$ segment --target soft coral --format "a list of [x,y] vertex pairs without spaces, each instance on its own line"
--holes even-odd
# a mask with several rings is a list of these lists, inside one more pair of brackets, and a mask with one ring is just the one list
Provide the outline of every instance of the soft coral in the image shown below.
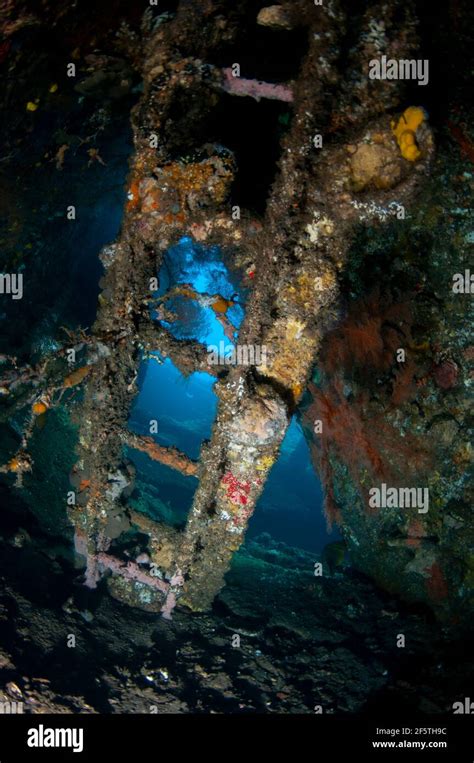
[[376,289],[368,298],[357,301],[351,306],[346,317],[338,327],[326,336],[321,356],[324,369],[330,374],[343,370],[348,372],[356,368],[366,373],[389,370],[395,360],[395,353],[398,348],[411,341],[411,311],[407,302],[394,302],[388,294],[382,294]]
[[378,411],[371,408],[368,392],[362,392],[350,400],[345,396],[342,380],[336,377],[322,389],[313,384],[308,385],[313,401],[304,414],[304,421],[313,428],[314,420],[322,421],[322,432],[316,436],[317,444],[312,449],[326,492],[325,510],[329,525],[339,521],[339,513],[332,489],[332,471],[330,462],[331,452],[346,466],[361,495],[365,496],[366,488],[363,474],[371,484],[379,480],[386,480],[394,484],[406,480],[407,462],[413,469],[425,470],[430,463],[426,450],[416,435],[407,433],[403,435]]

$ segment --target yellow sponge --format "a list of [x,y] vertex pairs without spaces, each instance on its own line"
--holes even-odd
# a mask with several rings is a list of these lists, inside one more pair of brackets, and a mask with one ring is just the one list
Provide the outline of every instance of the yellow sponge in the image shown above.
[[423,108],[413,106],[406,109],[401,116],[398,122],[392,121],[391,126],[403,157],[410,161],[415,161],[420,158],[421,153],[416,142],[416,132],[426,117]]

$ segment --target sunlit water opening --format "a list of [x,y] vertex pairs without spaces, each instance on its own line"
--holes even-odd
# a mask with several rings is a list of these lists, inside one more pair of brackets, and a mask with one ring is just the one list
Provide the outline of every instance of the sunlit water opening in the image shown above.
[[[228,268],[221,249],[217,246],[206,246],[196,243],[189,237],[184,237],[166,252],[159,273],[159,285],[151,315],[177,338],[197,341],[208,347],[224,341],[226,345],[235,344],[244,315],[246,293],[240,284],[239,275]],[[156,354],[143,362],[138,379],[139,393],[132,408],[129,423],[130,429],[138,434],[150,436],[160,445],[175,447],[194,460],[199,458],[203,442],[210,439],[217,410],[217,397],[214,391],[216,378],[204,372],[197,372],[185,377],[171,361]],[[284,438],[279,458],[273,467],[250,523],[248,533],[249,541],[266,531],[276,540],[312,551],[320,551],[329,540],[322,509],[323,497],[321,487],[312,465],[309,450],[302,430],[295,416]],[[178,527],[184,526],[197,486],[197,480],[150,460],[144,453],[130,450],[129,454],[137,469],[137,487],[131,499],[132,507],[159,521]],[[160,304],[166,304],[167,318],[160,317]],[[150,433],[150,424],[157,421],[157,434]]]
[[321,485],[313,467],[307,442],[297,418],[293,417],[282,444],[280,454],[271,471],[253,516],[250,521],[247,536],[249,540],[265,532],[269,533],[275,540],[311,551],[320,551],[328,541],[338,540],[339,535],[334,531],[329,536],[323,511],[323,502],[324,498]]
[[150,421],[154,420],[158,421],[158,433],[152,437],[161,445],[176,447],[192,459],[198,459],[202,441],[210,437],[212,425],[217,411],[217,398],[213,390],[216,378],[203,372],[197,372],[185,378],[169,358],[159,362],[151,358],[144,363],[139,376],[140,392],[131,411],[129,427],[138,434],[150,436]]
[[159,310],[152,311],[152,315],[177,339],[192,339],[206,345],[218,345],[222,340],[227,344],[233,344],[244,316],[245,291],[241,288],[239,275],[229,270],[224,262],[221,249],[217,246],[204,246],[196,243],[189,237],[184,237],[165,253],[159,275],[159,288],[156,294],[156,305],[171,291],[172,296],[162,302],[174,317],[173,321],[159,318]]

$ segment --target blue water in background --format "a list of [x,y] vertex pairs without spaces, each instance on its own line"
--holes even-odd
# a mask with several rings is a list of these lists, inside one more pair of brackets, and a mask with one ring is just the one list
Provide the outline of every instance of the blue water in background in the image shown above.
[[158,423],[158,433],[153,437],[160,445],[176,447],[192,459],[198,459],[202,441],[210,437],[212,424],[217,410],[217,398],[213,390],[216,378],[200,371],[185,378],[168,358],[160,365],[157,361],[149,360],[143,366],[138,379],[140,392],[132,409],[129,426],[138,434],[150,435],[149,426],[150,420],[155,419]]
[[[162,446],[174,446],[193,459],[198,460],[202,443],[210,438],[217,410],[217,398],[213,389],[216,378],[201,371],[184,377],[169,358],[162,359],[157,351],[156,359],[148,358],[142,364],[138,379],[139,392],[131,411],[129,426],[136,433],[150,436],[150,420],[158,421],[158,433],[151,436]],[[273,467],[249,525],[247,536],[249,540],[266,531],[276,540],[312,551],[320,551],[329,540],[336,540],[336,535],[328,536],[322,509],[323,496],[320,484],[312,465],[308,446],[298,421],[294,416],[284,439],[279,458]],[[219,295],[238,303],[227,312],[237,330],[243,319],[246,293],[241,288],[237,276],[226,268],[219,247],[204,247],[186,236],[167,251],[159,275],[159,297],[178,284],[189,284],[198,294]],[[135,504],[135,508],[146,512],[156,519],[180,527],[184,525],[197,485],[197,479],[184,476],[174,470],[150,460],[142,452],[128,451],[138,470],[137,486],[142,488],[142,501]],[[175,337],[193,339],[207,345],[229,340],[211,308],[202,306],[188,297],[177,297],[166,302],[167,307],[177,313],[177,319],[172,323],[162,322]]]
[[218,246],[205,246],[196,242],[190,237],[182,237],[177,244],[173,246],[165,253],[159,275],[159,283],[158,296],[163,296],[168,289],[177,284],[190,284],[198,292],[202,294],[218,294],[229,300],[235,293],[242,294],[242,292],[237,274],[230,272],[223,261],[222,252]]
[[268,532],[276,540],[312,551],[321,551],[328,541],[337,540],[340,536],[335,532],[328,534],[322,506],[324,498],[321,485],[312,465],[309,448],[301,427],[296,417],[293,417],[282,444],[279,457],[273,466],[248,528],[247,537],[251,539],[263,532]]
[[[221,249],[216,246],[207,247],[196,243],[189,237],[184,237],[165,253],[159,275],[159,288],[156,294],[158,298],[162,296],[172,287],[185,284],[191,286],[196,293],[203,295],[218,295],[235,303],[227,310],[227,319],[234,325],[236,334],[243,320],[244,312],[242,305],[245,301],[246,293],[241,287],[237,275],[229,271],[222,259]],[[176,296],[166,301],[166,307],[177,315],[177,319],[171,323],[163,320],[159,322],[177,339],[193,339],[207,346],[214,345],[218,346],[221,341],[232,346],[232,338],[226,337],[223,327],[210,306],[202,306],[195,300],[182,296]]]

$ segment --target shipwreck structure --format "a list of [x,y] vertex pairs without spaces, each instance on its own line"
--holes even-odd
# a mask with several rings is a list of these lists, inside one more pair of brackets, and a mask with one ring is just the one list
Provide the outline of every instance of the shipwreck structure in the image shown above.
[[[198,3],[181,1],[172,10],[146,19],[139,58],[143,90],[131,116],[134,140],[122,230],[117,240],[101,251],[104,269],[96,321],[90,335],[71,336],[71,346],[60,351],[69,362],[69,375],[53,384],[58,390],[83,385],[78,448],[67,512],[74,528],[76,553],[85,563],[84,583],[93,588],[104,577],[113,597],[169,618],[177,603],[198,611],[209,608],[238,549],[292,417],[309,387],[313,402],[306,404],[302,422],[315,440],[314,457],[327,490],[327,516],[340,524],[360,567],[390,588],[382,569],[384,559],[402,549],[394,590],[401,591],[406,575],[421,581],[409,595],[420,601],[426,588],[444,608],[447,588],[434,545],[441,521],[436,513],[412,521],[405,536],[392,535],[379,547],[383,521],[370,517],[363,494],[401,450],[389,433],[386,450],[371,444],[385,411],[371,418],[369,395],[361,396],[360,412],[339,368],[355,359],[369,372],[375,355],[382,354],[381,369],[390,374],[394,411],[430,378],[447,391],[458,368],[453,359],[438,352],[433,370],[418,374],[415,360],[400,366],[399,349],[421,355],[424,346],[410,334],[410,312],[390,303],[362,306],[357,331],[350,332],[341,305],[341,290],[352,242],[365,226],[372,230],[405,218],[419,186],[426,182],[434,152],[433,135],[423,108],[407,99],[405,79],[373,77],[374,61],[416,61],[417,49],[416,20],[410,3],[372,2],[349,17],[345,3],[327,0],[320,4],[301,0],[271,6],[204,0]],[[129,411],[138,391],[137,378],[141,363],[162,363],[167,357],[185,376],[200,370],[214,376],[218,410],[209,442],[204,443],[198,460],[128,430]],[[238,333],[228,316],[229,296],[199,292],[190,284],[171,285],[167,294],[161,292],[158,276],[165,254],[183,238],[201,246],[219,246],[246,289],[245,317]],[[184,529],[178,530],[134,510],[127,504],[133,477],[128,455],[134,450],[199,481]],[[251,350],[251,362],[215,362],[204,343],[176,338],[162,321],[174,322],[169,300],[176,295],[192,303],[212,305],[230,341]],[[245,155],[260,119],[269,126],[269,145],[279,129],[279,156],[272,158],[274,170],[262,178]],[[141,560],[126,560],[115,555],[113,541],[131,529],[148,539]],[[225,142],[237,105],[251,102],[253,120],[241,119],[239,151]],[[30,428],[26,429],[21,449],[4,470],[21,474],[31,468],[27,446]],[[355,488],[342,497],[337,490],[353,467]],[[466,594],[460,567],[456,574],[459,603]],[[41,414],[45,400],[35,392],[33,414]],[[324,376],[324,386],[315,389],[315,364]],[[375,335],[374,325],[391,332],[388,340]],[[351,345],[351,337],[370,344],[363,350]],[[353,449],[364,453],[360,463],[350,457]],[[398,531],[404,520],[390,516]],[[270,111],[269,104],[284,107],[284,112]],[[369,537],[374,555],[365,554]],[[67,353],[75,349],[74,368]]]
[[[69,515],[75,527],[76,551],[87,559],[86,584],[94,587],[104,571],[110,570],[109,586],[114,596],[169,616],[177,601],[197,610],[208,608],[222,586],[233,555],[240,544],[292,415],[306,387],[324,334],[338,313],[339,280],[355,225],[391,219],[409,200],[428,165],[433,149],[431,133],[422,115],[410,141],[417,147],[416,161],[404,156],[388,113],[399,102],[401,82],[372,82],[368,77],[368,62],[380,51],[409,59],[415,48],[412,19],[407,9],[404,22],[392,21],[395,5],[375,4],[364,17],[359,40],[352,46],[346,77],[339,62],[347,21],[336,1],[319,6],[303,2],[264,8],[252,22],[287,40],[303,30],[308,43],[297,77],[278,84],[243,76],[238,65],[221,66],[250,10],[243,3],[236,9],[208,0],[198,4],[180,2],[175,16],[166,19],[147,37],[143,62],[144,92],[132,116],[135,146],[128,187],[128,203],[119,240],[102,252],[105,274],[94,333],[103,348],[87,378],[76,470],[77,500]],[[234,257],[251,289],[237,343],[267,348],[264,365],[210,365],[206,346],[176,339],[152,317],[153,287],[164,252],[185,235],[207,244],[217,244]],[[220,403],[210,442],[204,445],[198,462],[127,430],[128,411],[135,396],[138,364],[152,352],[171,359],[185,375],[200,369],[219,377],[214,387]],[[291,124],[282,142],[278,171],[261,221],[247,208],[233,205],[231,187],[240,167],[229,149],[206,138],[206,126],[228,98],[280,99],[292,108]],[[149,536],[149,566],[121,562],[109,553],[111,519],[127,513],[122,493],[128,483],[124,469],[124,448],[137,449],[185,474],[198,475],[199,485],[183,532],[130,511],[127,520]],[[376,24],[382,16],[386,21],[383,32]]]

